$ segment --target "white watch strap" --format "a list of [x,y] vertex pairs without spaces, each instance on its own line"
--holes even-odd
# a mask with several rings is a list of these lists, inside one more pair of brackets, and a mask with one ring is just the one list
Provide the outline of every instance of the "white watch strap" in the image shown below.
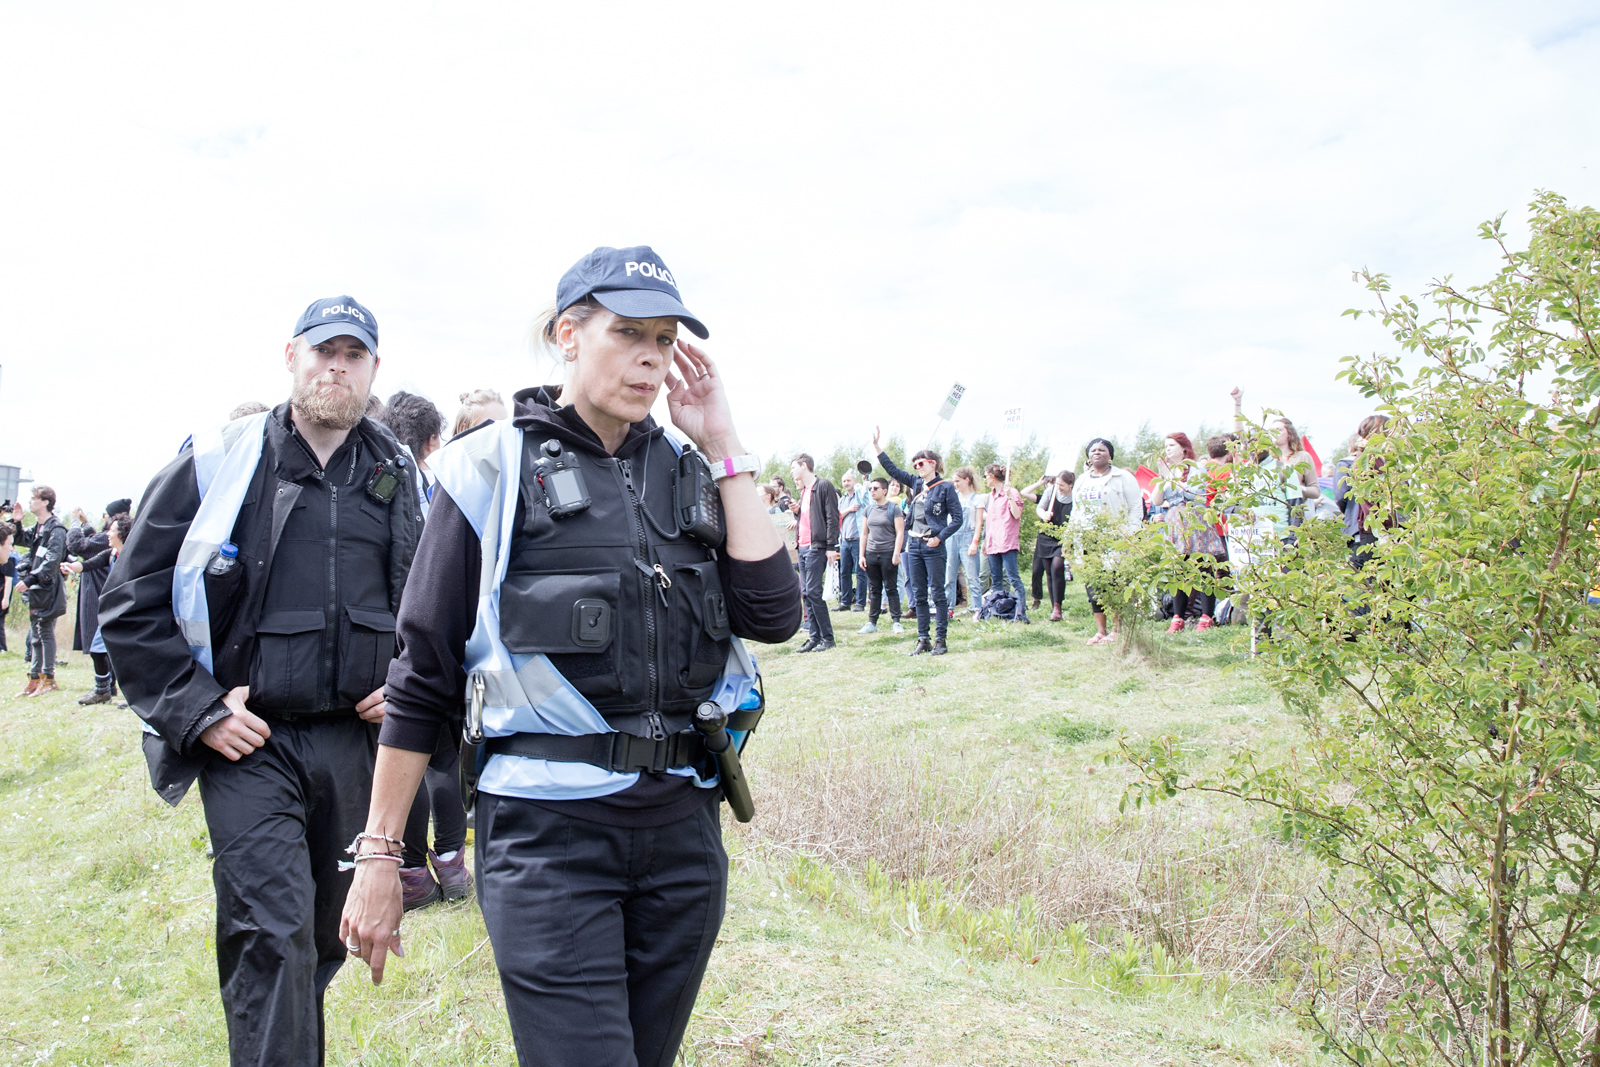
[[742,455],[723,459],[710,464],[715,479],[719,480],[742,473],[755,473],[760,471],[762,466],[760,461],[754,453],[747,453]]

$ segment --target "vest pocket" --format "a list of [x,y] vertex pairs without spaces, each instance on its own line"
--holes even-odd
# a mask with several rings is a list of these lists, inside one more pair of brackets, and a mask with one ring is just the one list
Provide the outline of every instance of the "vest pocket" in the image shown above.
[[310,712],[317,708],[319,662],[325,618],[320,610],[275,611],[264,616],[256,626],[256,642],[249,675],[249,706],[256,710],[291,712]]
[[593,573],[509,573],[501,585],[500,624],[501,639],[511,654],[547,654],[553,665],[584,697],[612,697],[622,692],[618,660],[617,636],[621,573],[615,569]]
[[395,616],[385,609],[347,606],[342,658],[339,674],[338,698],[341,705],[354,706],[384,684],[395,647]]
[[675,569],[672,630],[675,638],[673,665],[686,698],[699,699],[721,674],[731,646],[731,629],[726,602],[715,560],[680,566]]

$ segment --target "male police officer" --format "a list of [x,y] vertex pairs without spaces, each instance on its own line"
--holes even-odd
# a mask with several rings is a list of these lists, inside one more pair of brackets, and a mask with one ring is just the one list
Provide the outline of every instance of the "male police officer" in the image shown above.
[[378,363],[377,324],[370,312],[347,295],[315,302],[301,315],[284,355],[294,388],[288,404],[228,424],[219,434],[194,439],[151,483],[100,606],[103,635],[130,703],[147,723],[146,752],[156,790],[175,805],[197,776],[215,857],[218,962],[233,1064],[301,1065],[323,1062],[322,996],[346,955],[337,927],[350,876],[337,870],[346,846],[362,827],[369,799],[377,725],[384,716],[383,683],[394,648],[394,618],[421,529],[412,463],[388,429],[363,416]]

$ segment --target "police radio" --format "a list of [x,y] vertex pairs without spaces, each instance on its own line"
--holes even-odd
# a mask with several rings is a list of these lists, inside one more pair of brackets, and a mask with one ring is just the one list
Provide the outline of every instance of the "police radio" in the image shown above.
[[720,548],[726,537],[725,515],[720,493],[709,465],[701,453],[690,447],[685,447],[679,458],[677,474],[674,487],[674,510],[679,530],[710,548]]
[[560,518],[579,513],[589,508],[592,502],[576,455],[570,451],[564,451],[559,441],[551,438],[542,444],[533,465],[533,471],[543,489],[547,507],[551,517]]

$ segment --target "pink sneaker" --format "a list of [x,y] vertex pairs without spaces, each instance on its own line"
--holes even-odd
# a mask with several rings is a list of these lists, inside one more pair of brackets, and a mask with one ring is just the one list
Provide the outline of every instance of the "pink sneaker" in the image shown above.
[[1214,621],[1210,615],[1202,615],[1198,621],[1196,628],[1196,632],[1203,632],[1211,628],[1215,625]]
[[1167,633],[1171,634],[1183,632],[1185,628],[1185,624],[1182,617],[1174,617],[1169,626]]

